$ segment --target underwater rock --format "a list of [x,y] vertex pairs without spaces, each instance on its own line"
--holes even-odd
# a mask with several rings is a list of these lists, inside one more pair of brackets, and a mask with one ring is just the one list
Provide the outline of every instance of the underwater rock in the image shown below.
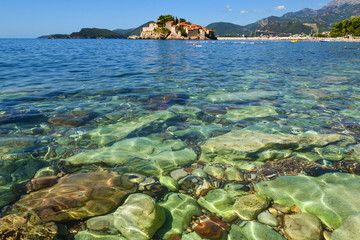
[[[114,217],[113,213],[107,215],[94,217],[91,218],[86,221],[86,225],[89,230],[96,231],[108,231],[114,229],[113,231],[115,230],[114,221]],[[117,229],[116,230],[117,232]]]
[[285,238],[275,231],[270,227],[260,223],[256,222],[243,222],[245,223],[240,226],[232,224],[231,227],[228,240],[240,240],[238,239],[251,240],[267,239],[276,240],[285,240]]
[[238,92],[222,93],[224,92],[217,93],[213,93],[209,95],[208,94],[208,99],[213,102],[220,102],[225,101],[227,102],[232,101],[236,102],[247,101],[254,101],[264,99],[271,99],[277,96],[279,93],[275,91],[255,90],[252,90],[248,91],[242,91]]
[[36,191],[41,189],[50,187],[56,184],[57,182],[58,177],[56,176],[47,176],[45,177],[33,178],[25,185],[28,191],[29,192]]
[[224,232],[226,232],[230,231],[230,227],[219,219],[220,218],[214,217],[210,217],[206,215],[202,215],[204,216],[197,217],[197,219],[193,221],[191,226],[194,231],[202,238],[211,239],[220,239]]
[[257,194],[252,194],[243,196],[237,198],[235,202],[233,207],[236,212],[241,219],[244,220],[254,220],[261,211],[265,209],[269,206],[270,202],[267,198]]
[[38,110],[30,109],[23,109],[19,110],[13,109],[14,110],[2,111],[0,114],[0,124],[18,123],[23,122],[29,123],[41,121],[44,117]]
[[209,211],[215,214],[219,217],[221,217],[224,222],[230,222],[236,219],[238,216],[233,207],[234,203],[234,201],[231,196],[228,192],[222,189],[216,189],[209,191],[204,197],[200,197],[198,200],[198,204],[205,208]]
[[322,238],[322,229],[321,222],[314,216],[308,213],[298,213],[300,214],[290,215],[285,215],[285,223],[284,228],[286,236],[290,239],[295,240],[321,240]]
[[201,168],[197,168],[192,171],[192,175],[194,175],[194,176],[206,179],[208,176],[208,174]]
[[166,187],[171,191],[178,191],[179,187],[179,185],[176,180],[169,176],[164,176],[159,179],[160,184]]
[[102,126],[87,133],[90,137],[93,144],[100,146],[106,146],[110,144],[125,138],[132,132],[139,131],[143,128],[145,128],[152,125],[156,125],[162,123],[171,118],[177,115],[169,111],[162,111],[158,112],[138,118],[137,120],[133,120],[129,122],[118,122],[114,124],[110,124]]
[[246,106],[242,108],[228,110],[225,116],[226,119],[230,121],[235,122],[242,120],[260,118],[258,119],[263,119],[274,118],[278,116],[278,112],[277,114],[276,109],[273,105],[267,104],[261,104],[263,105],[251,106]]
[[196,153],[191,148],[185,148],[175,152],[172,147],[183,143],[179,140],[150,139],[150,138],[141,137],[139,138],[133,138],[120,141],[109,147],[105,147],[98,149],[85,151],[64,160],[65,164],[72,165],[105,164],[112,165],[117,165],[119,170],[123,169],[123,172],[132,172],[141,173],[150,176],[156,176],[163,175],[172,170],[181,167],[189,165],[196,161],[197,157]]
[[126,200],[123,205],[116,210],[114,214],[114,225],[127,239],[131,240],[135,240],[150,239],[160,227],[164,224],[165,220],[165,214],[163,209],[158,205],[154,199],[147,195],[139,193],[131,194]]
[[26,189],[24,186],[26,182],[30,180],[35,174],[37,170],[47,165],[45,162],[34,160],[26,159],[24,160],[1,160],[0,163],[0,207],[4,206],[14,201],[23,193],[25,193]]
[[226,168],[225,173],[224,173],[227,180],[230,181],[243,181],[244,179],[239,170],[234,167],[228,167],[230,168]]
[[360,203],[360,176],[343,173],[329,173],[318,177],[300,176],[281,176],[272,181],[266,181],[258,183],[259,194],[273,199],[275,203],[277,203],[288,206],[296,205],[302,210],[317,216],[324,224],[332,228],[338,228],[346,218],[358,212],[358,207]]
[[187,176],[190,174],[187,170],[183,169],[177,169],[175,170],[174,170],[170,172],[170,176],[175,180],[178,181],[178,180]]
[[0,239],[17,239],[21,240],[30,239],[54,239],[57,234],[58,229],[56,224],[53,222],[43,222],[35,213],[31,212],[20,212],[22,213],[8,215],[0,219]]
[[93,231],[84,230],[86,231],[82,231],[76,234],[74,237],[75,240],[113,240],[128,240],[127,238],[123,237],[120,235],[109,235],[105,233],[101,232]]
[[159,202],[159,205],[165,210],[166,218],[165,224],[162,226],[156,234],[159,238],[165,239],[169,238],[173,234],[182,234],[186,229],[189,225],[191,221],[193,216],[199,216],[203,214],[198,204],[191,196],[179,193],[173,193],[168,195],[167,200],[163,202]]
[[264,224],[275,227],[278,226],[278,221],[276,217],[272,214],[268,212],[261,212],[257,217],[258,221]]
[[215,166],[210,165],[206,165],[203,169],[206,173],[215,178],[219,179],[223,179],[224,175],[224,170],[222,168]]
[[344,221],[342,225],[331,234],[331,240],[339,240],[352,239],[354,240],[359,238],[360,234],[360,213],[356,213],[356,214],[349,217]]
[[96,117],[96,114],[94,113],[83,111],[78,111],[80,112],[62,113],[56,114],[49,118],[48,121],[51,125],[55,126],[72,127],[77,127],[83,125],[88,121]]
[[223,163],[235,165],[241,160],[262,161],[266,161],[276,159],[281,159],[286,158],[300,151],[309,151],[316,147],[321,147],[333,143],[343,142],[346,143],[353,143],[355,140],[351,137],[338,134],[320,134],[313,132],[308,132],[296,135],[286,134],[271,134],[258,131],[243,130],[234,130],[229,133],[209,139],[205,144],[201,146],[202,152],[200,160],[206,162]]
[[71,221],[104,214],[108,213],[119,205],[123,198],[128,194],[136,191],[137,187],[134,183],[136,176],[132,175],[123,175],[121,176],[114,172],[98,171],[96,172],[78,173],[65,176],[59,179],[57,184],[49,188],[30,193],[15,203],[15,208],[30,207],[44,221]]

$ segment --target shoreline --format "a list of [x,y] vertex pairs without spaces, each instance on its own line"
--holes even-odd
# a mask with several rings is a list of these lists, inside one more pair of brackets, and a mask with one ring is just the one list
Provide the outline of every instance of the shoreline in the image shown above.
[[326,42],[359,42],[360,44],[360,38],[317,38],[297,37],[217,37],[217,40],[223,41],[224,40],[228,41],[229,40],[233,40],[252,41],[291,41],[295,40],[302,41],[308,41],[317,42],[321,41]]

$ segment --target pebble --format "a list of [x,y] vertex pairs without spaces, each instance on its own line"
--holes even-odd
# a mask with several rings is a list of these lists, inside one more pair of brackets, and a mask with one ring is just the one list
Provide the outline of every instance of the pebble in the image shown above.
[[224,170],[222,168],[210,165],[206,165],[208,166],[205,166],[203,170],[208,174],[211,176],[215,177],[213,178],[222,179],[224,176]]
[[258,221],[267,225],[273,226],[274,227],[278,226],[278,221],[275,216],[268,212],[261,212],[257,217]]
[[171,177],[177,181],[180,179],[185,177],[190,174],[189,172],[184,169],[179,169],[172,171],[170,174]]
[[240,172],[241,171],[239,171],[235,168],[234,167],[230,167],[225,170],[225,176],[228,181],[243,181],[244,179]]
[[275,217],[279,216],[278,215],[278,213],[276,209],[274,208],[269,208],[268,211]]
[[203,178],[207,178],[208,176],[208,174],[201,168],[196,168],[196,169],[192,171],[192,175]]
[[166,187],[171,191],[178,191],[179,187],[179,185],[176,180],[169,176],[164,176],[159,179],[160,184]]
[[275,203],[271,206],[274,208],[279,211],[283,213],[291,213],[291,208],[286,206]]

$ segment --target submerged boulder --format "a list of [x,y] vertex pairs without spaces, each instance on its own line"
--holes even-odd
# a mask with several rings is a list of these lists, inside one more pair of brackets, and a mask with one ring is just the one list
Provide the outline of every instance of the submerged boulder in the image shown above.
[[70,221],[77,220],[99,215],[104,215],[117,207],[126,195],[136,191],[137,186],[134,182],[137,176],[131,175],[119,175],[115,172],[99,171],[97,172],[79,173],[68,175],[59,179],[57,183],[52,187],[33,192],[25,196],[15,203],[15,208],[29,207],[44,221]]
[[163,209],[158,205],[154,199],[147,195],[139,193],[133,194],[128,197],[122,206],[117,209],[114,214],[114,225],[127,239],[132,240],[143,240],[150,239],[160,227],[164,224],[165,220],[165,214]]
[[332,228],[336,228],[340,227],[344,220],[358,211],[358,207],[360,204],[360,176],[343,173],[329,173],[318,177],[300,176],[281,176],[272,181],[266,181],[258,183],[259,194],[273,199],[275,203],[277,203],[288,206],[296,205],[302,210],[317,216],[323,223]]
[[273,134],[244,129],[242,130],[235,130],[223,135],[209,139],[202,147],[202,151],[201,160],[206,162],[225,163],[236,165],[240,160],[257,161],[265,161],[277,159],[283,159],[302,152],[302,151],[311,152],[316,147],[323,147],[333,143],[343,142],[344,145],[354,143],[355,140],[351,137],[338,134],[320,134],[313,132],[308,132],[296,135],[288,134]]
[[163,239],[167,239],[173,234],[182,234],[186,229],[189,225],[191,221],[193,216],[200,216],[202,213],[200,207],[195,200],[191,196],[184,194],[178,193],[174,193],[169,195],[166,201],[158,204],[165,209],[166,219],[165,223],[162,228],[158,231],[157,235]]
[[66,163],[70,165],[104,164],[111,165],[117,165],[125,171],[123,172],[135,172],[142,173],[149,176],[157,176],[177,168],[189,165],[196,161],[197,155],[192,149],[188,148],[179,140],[174,140],[154,139],[142,137],[132,138],[117,142],[111,146],[93,150],[89,150],[78,154],[66,159]]

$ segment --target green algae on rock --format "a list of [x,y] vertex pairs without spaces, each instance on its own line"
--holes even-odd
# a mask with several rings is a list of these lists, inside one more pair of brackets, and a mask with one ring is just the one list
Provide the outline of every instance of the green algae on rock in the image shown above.
[[202,154],[200,160],[207,162],[224,163],[237,165],[240,160],[257,161],[267,161],[277,159],[283,159],[304,151],[311,151],[316,147],[323,147],[333,143],[343,142],[344,145],[353,143],[356,141],[351,137],[338,134],[319,134],[315,132],[308,132],[296,135],[290,134],[271,134],[258,131],[252,131],[245,129],[240,130],[235,130],[223,135],[209,139],[202,147]]
[[182,234],[186,229],[189,225],[191,221],[193,216],[201,216],[202,212],[198,204],[191,196],[179,193],[173,193],[167,196],[167,200],[163,202],[159,202],[160,206],[165,209],[166,219],[165,223],[161,229],[155,234],[163,239],[167,239],[173,234]]
[[254,220],[261,211],[267,208],[270,203],[270,202],[267,198],[257,194],[249,194],[251,195],[247,195],[237,198],[235,202],[233,207],[238,216],[243,220]]
[[196,161],[197,157],[196,153],[192,149],[188,148],[179,140],[154,139],[142,137],[132,138],[120,141],[109,147],[105,147],[94,150],[85,151],[64,160],[67,163],[73,165],[83,165],[100,163],[123,166],[126,168],[126,172],[133,172],[142,173],[151,176],[157,176],[177,168],[189,165]]
[[170,118],[175,116],[175,114],[169,111],[163,111],[159,112],[155,112],[154,114],[144,116],[130,122],[119,122],[114,124],[110,124],[105,126],[102,126],[87,133],[90,137],[93,142],[99,146],[106,146],[117,141],[122,139],[126,137],[131,133],[147,126],[150,124],[154,124],[158,122],[163,122]]
[[82,231],[76,234],[74,237],[75,240],[128,240],[127,238],[123,237],[120,235],[109,235],[105,233],[85,230],[86,231]]
[[160,227],[164,224],[165,220],[165,214],[163,209],[158,205],[154,199],[147,195],[139,193],[131,194],[126,200],[123,205],[116,210],[114,214],[114,226],[129,240],[146,240],[151,238]]
[[317,216],[324,224],[332,228],[338,228],[346,218],[358,212],[358,207],[360,204],[360,176],[343,173],[329,173],[318,177],[300,176],[281,176],[272,181],[266,181],[258,183],[259,194],[273,199],[275,203],[290,206],[296,205],[302,210]]
[[216,189],[208,192],[207,195],[198,199],[198,203],[209,211],[215,214],[219,217],[221,217],[224,222],[230,222],[236,219],[237,215],[233,208],[234,202],[234,200],[230,194],[226,191],[222,189]]
[[352,239],[354,240],[359,238],[360,234],[360,213],[356,213],[356,214],[351,216],[346,219],[340,227],[333,232],[331,236],[331,240],[339,240]]
[[270,227],[260,223],[256,222],[245,222],[245,225],[241,226],[236,225],[232,224],[231,227],[228,240],[237,240],[241,239],[248,240],[269,239],[274,240],[284,240],[286,239]]

